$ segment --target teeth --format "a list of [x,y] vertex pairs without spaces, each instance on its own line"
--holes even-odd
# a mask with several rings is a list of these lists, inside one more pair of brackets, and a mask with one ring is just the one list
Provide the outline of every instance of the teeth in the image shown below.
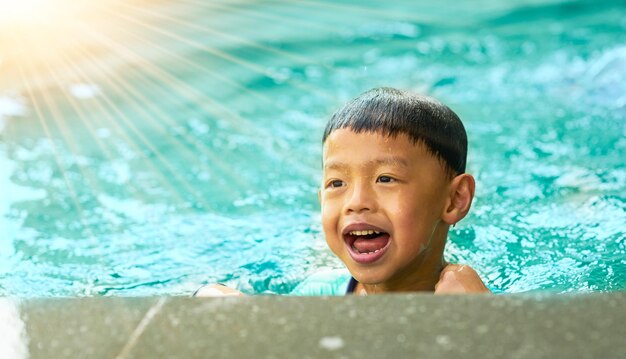
[[374,254],[380,252],[380,249],[376,250],[372,252],[363,252],[357,251],[359,250],[354,247],[352,247],[353,250],[361,254]]
[[379,231],[369,230],[357,231],[359,230],[355,231],[352,231],[348,233],[351,235],[361,236],[375,234],[380,234],[380,232]]

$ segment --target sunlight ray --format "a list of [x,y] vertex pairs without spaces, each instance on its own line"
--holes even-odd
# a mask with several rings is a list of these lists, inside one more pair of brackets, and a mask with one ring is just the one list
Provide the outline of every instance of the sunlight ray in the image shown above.
[[[38,80],[39,90],[46,106],[62,137],[68,145],[73,157],[77,157],[82,155],[78,149],[75,138],[68,129],[68,126],[55,102],[50,96],[46,88],[39,83],[41,75]],[[94,257],[99,268],[100,272],[104,272],[106,267],[104,260],[102,247],[99,245],[98,234],[102,232],[99,230],[94,231],[93,224],[88,224],[85,216],[85,212],[81,204],[81,222],[83,222],[83,226],[87,225],[91,234],[89,240],[93,250],[97,251]],[[88,185],[92,193],[102,193],[102,188],[99,181],[93,171],[88,170],[81,162],[77,160],[76,165],[83,177],[88,181]],[[59,89],[63,89],[62,84],[58,82],[48,61],[42,61],[47,70],[46,72],[52,76],[57,84]],[[114,233],[114,229],[119,231],[119,226],[114,224],[110,219],[104,219],[103,222],[108,229],[108,233]],[[31,62],[30,66],[32,71],[34,65]],[[28,52],[33,52],[32,46]],[[69,171],[66,167],[65,172]],[[27,63],[28,59],[23,61]],[[65,95],[65,91],[61,90]]]
[[[265,129],[256,125],[210,97],[187,84],[126,47],[117,43],[109,37],[91,30],[88,25],[83,23],[79,27],[80,31],[91,36],[95,39],[126,59],[128,64],[138,62],[142,65],[137,68],[138,72],[148,72],[165,83],[177,90],[180,95],[197,104],[203,109],[219,118],[225,117],[236,122],[229,121],[230,126],[234,124],[238,132],[246,134],[249,140],[260,147],[277,154],[290,146],[282,139],[273,135]],[[222,165],[222,160],[209,151],[209,155],[214,163],[220,166],[226,174],[230,172],[230,167]],[[300,168],[298,159],[282,156],[285,163],[295,168]],[[142,103],[150,103],[153,101],[146,98],[131,86],[126,86],[130,92],[142,99]],[[207,147],[203,144],[198,142],[195,138],[191,138],[192,143],[201,149]],[[267,140],[278,145],[279,149],[277,150],[267,144]],[[111,77],[122,83],[127,82],[123,79],[119,79],[113,72]],[[163,115],[163,119],[171,125],[171,121],[168,116]],[[168,132],[161,126],[161,132]],[[148,121],[154,122],[150,117]]]
[[[46,122],[41,108],[36,99],[34,90],[21,63],[18,60],[16,63],[19,74],[25,87],[34,109],[37,116],[36,116],[50,142],[54,158],[58,168],[61,174],[77,213],[83,230],[88,233],[88,238],[95,240],[95,235],[90,226],[85,219],[84,210],[81,205],[76,191],[74,187],[71,183],[67,175],[67,172],[49,128]],[[12,38],[17,46],[22,47],[22,43],[16,34],[12,34]]]
[[[95,33],[86,26],[82,26],[81,30],[92,35],[107,46],[119,53],[122,52],[131,64],[135,59],[143,65],[138,70],[142,72],[148,71],[156,77],[180,91],[179,93],[189,100],[196,103],[206,111],[221,119],[223,115],[236,122],[229,122],[230,125],[235,124],[237,130],[250,136],[250,140],[261,146],[265,144],[258,139],[260,137],[266,140],[270,140],[279,144],[284,148],[287,144],[261,128],[256,128],[253,123],[226,107],[222,104],[170,74],[132,51],[123,46],[117,44],[109,38],[103,35]],[[205,104],[204,100],[210,105],[220,109],[220,111],[216,111],[216,109]],[[198,102],[199,98],[204,101]],[[137,92],[133,89],[132,91]]]
[[[49,68],[50,73],[54,79],[56,84],[61,90],[61,92],[72,108],[81,122],[87,129],[90,136],[90,140],[95,143],[107,161],[113,161],[115,157],[108,146],[106,146],[102,140],[96,135],[96,129],[91,124],[85,111],[82,107],[68,92],[64,87],[60,79],[60,75],[53,69]],[[73,72],[76,65],[64,62],[68,69]],[[56,58],[61,58],[63,53],[56,53]],[[85,80],[89,82],[89,79]]]
[[310,58],[298,55],[287,51],[274,48],[255,41],[248,40],[242,37],[226,33],[221,31],[191,23],[163,14],[158,13],[154,11],[147,10],[143,7],[139,7],[124,3],[121,4],[126,7],[142,13],[157,17],[164,20],[181,25],[185,27],[201,31],[202,32],[220,36],[241,44],[256,48],[267,52],[291,59],[298,63],[307,65],[316,64],[317,66],[317,63],[312,62]]
[[[222,75],[215,71],[213,71],[208,68],[203,66],[198,63],[188,59],[174,51],[168,49],[135,34],[131,31],[125,31],[122,29],[118,29],[118,31],[123,30],[125,36],[130,37],[139,42],[150,46],[164,53],[180,62],[190,66],[191,67],[210,77],[229,84],[246,93],[264,102],[274,104],[274,100],[258,91],[254,91],[242,84],[233,80],[232,78]],[[282,107],[283,111],[286,108]]]
[[[115,73],[111,73],[112,76],[106,80],[114,88],[119,92],[119,87],[122,87],[126,93],[131,94],[137,101],[127,102],[133,105],[134,108],[143,114],[143,118],[150,123],[163,134],[163,138],[178,148],[184,150],[187,158],[193,160],[197,160],[197,152],[192,151],[182,142],[168,132],[168,128],[148,114],[144,108],[146,105],[157,113],[158,118],[167,124],[170,128],[174,127],[178,124],[173,122],[166,113],[154,104],[154,100],[148,99],[125,80],[120,78]],[[204,155],[210,159],[212,165],[217,167],[235,183],[241,188],[248,188],[249,185],[233,174],[232,169],[226,164],[222,158],[217,155],[203,143],[191,135],[185,139]],[[106,68],[101,66],[103,70]],[[110,81],[115,81],[115,84]]]
[[[321,25],[317,22],[310,21],[305,18],[294,19],[265,12],[256,11],[256,10],[248,8],[243,8],[239,7],[237,10],[239,16],[249,17],[292,24],[299,27],[303,26],[312,29],[320,31],[328,31],[328,26],[324,25]],[[184,5],[197,6],[214,9],[231,10],[234,8],[231,3],[229,7],[222,4],[218,4],[214,2],[207,2],[196,0],[181,0],[180,3]]]
[[[212,208],[187,180],[182,177],[175,168],[160,151],[156,148],[154,144],[133,125],[131,120],[119,109],[115,108],[116,112],[128,127],[152,153],[154,153],[156,157],[185,188],[188,192],[194,196],[196,200],[208,209]],[[144,118],[150,123],[156,123],[139,105],[137,108],[142,112]],[[165,139],[171,142],[170,136],[162,125],[159,128]],[[106,76],[102,78],[114,88],[118,91],[118,87]],[[109,70],[102,66],[98,63],[94,62],[103,70],[108,72]],[[149,104],[152,103],[143,97],[145,103]],[[117,76],[113,73],[113,77],[118,81]],[[128,87],[128,86],[122,83],[122,86]],[[110,102],[107,97],[107,102]],[[137,92],[133,90],[131,92]]]
[[[76,140],[72,134],[68,131],[68,127],[58,107],[54,100],[50,98],[47,90],[40,84],[38,84],[43,101],[45,104],[65,143],[67,143],[73,156],[80,156],[81,154],[76,143]],[[101,193],[102,189],[97,178],[93,172],[87,169],[87,168],[77,160],[76,165],[83,178],[87,179],[90,188],[94,189],[96,193]],[[54,78],[56,83],[56,78],[48,64],[44,61],[44,66],[46,66],[48,70],[47,72]],[[109,229],[113,229],[113,223],[107,222]],[[59,88],[61,88],[61,84],[58,82]]]
[[[110,151],[110,150],[96,134],[96,131],[91,124],[87,115],[80,104],[73,98],[63,86],[58,73],[53,69],[49,67],[49,72],[54,78],[57,85],[66,99],[78,116],[79,119],[87,129],[91,139],[97,146],[104,156],[107,162],[111,162],[115,160],[115,156]],[[127,186],[131,188],[131,192],[137,194],[144,203],[148,203],[146,194],[137,187],[133,181],[130,181]],[[59,52],[55,54],[67,67],[73,74],[75,78],[76,76],[74,72],[76,65],[72,63],[66,63],[66,58],[62,58],[63,54]],[[100,188],[97,188],[97,193],[107,193]],[[115,224],[116,229],[119,233],[120,226]],[[90,79],[86,79],[87,83],[91,83]]]
[[[135,141],[130,138],[126,133],[126,132],[118,123],[110,112],[105,107],[102,101],[105,101],[109,108],[118,115],[125,116],[122,111],[118,109],[114,102],[110,99],[106,93],[102,93],[100,96],[105,99],[103,100],[98,98],[94,100],[97,107],[104,116],[105,116],[108,123],[113,126],[114,132],[123,139],[125,143],[129,145],[134,149],[136,153],[141,153],[142,151]],[[174,196],[178,203],[184,203],[185,201],[179,191],[173,187],[169,180],[165,176],[154,164],[154,160],[145,157],[145,162],[150,168],[155,176],[159,179],[159,183],[165,188]],[[74,63],[68,58],[64,57],[71,67],[71,72],[75,78],[91,83],[95,81],[82,71],[79,66]],[[137,187],[135,187],[138,194],[143,197],[147,197],[144,190]]]
[[[355,11],[364,14],[371,15],[378,19],[382,17],[388,18],[394,20],[407,21],[409,20],[422,22],[426,19],[422,18],[424,17],[414,16],[406,12],[392,11],[382,8],[373,8],[355,5],[345,4],[329,3],[321,1],[307,0],[298,0],[296,4],[300,5],[301,4],[306,6],[313,7],[331,9],[338,9],[350,11]],[[275,2],[284,3],[293,3],[291,0],[274,0]]]
[[[102,10],[114,16],[128,21],[165,36],[186,44],[194,48],[239,65],[261,75],[265,75],[267,72],[265,68],[256,64],[250,62],[217,49],[180,36],[128,16],[113,12],[102,7]],[[288,79],[284,82],[290,83],[294,87],[304,90],[308,92],[324,98],[331,99],[332,97],[328,92],[316,87],[292,79]]]

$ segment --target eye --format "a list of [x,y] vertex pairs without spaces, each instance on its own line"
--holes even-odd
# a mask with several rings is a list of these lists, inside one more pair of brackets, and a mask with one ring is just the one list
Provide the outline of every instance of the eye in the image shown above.
[[389,176],[388,176],[382,175],[384,176],[380,176],[377,178],[377,182],[382,183],[392,183],[396,181],[395,179]]
[[331,180],[333,181],[329,181],[327,185],[327,188],[335,188],[342,187],[344,184],[344,182],[340,180]]

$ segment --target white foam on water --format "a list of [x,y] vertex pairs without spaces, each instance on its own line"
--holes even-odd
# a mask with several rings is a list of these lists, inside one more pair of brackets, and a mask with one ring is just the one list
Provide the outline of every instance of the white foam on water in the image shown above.
[[111,135],[111,131],[107,128],[100,128],[96,130],[96,135],[100,138],[109,138]]
[[28,348],[28,338],[25,329],[25,325],[20,316],[18,304],[14,301],[6,298],[0,298],[0,358],[9,359],[24,359],[29,357]]
[[22,98],[17,97],[4,95],[0,97],[0,118],[12,116],[21,116],[26,114],[26,107]]
[[69,88],[70,93],[75,97],[81,99],[87,99],[95,97],[101,93],[100,87],[94,84],[88,84],[81,83],[77,84],[72,84]]
[[0,133],[4,129],[6,121],[9,117],[19,116],[23,116],[27,114],[27,109],[23,99],[18,97],[5,95],[0,95]]
[[7,216],[13,204],[20,201],[37,200],[45,198],[46,194],[45,190],[17,185],[11,181],[11,177],[14,172],[16,167],[16,163],[7,158],[7,157],[1,145],[0,148],[0,184],[0,215],[0,253],[0,273],[10,270],[10,262],[5,260],[14,254],[13,241],[15,234],[22,230],[22,220],[18,219],[9,219]]
[[121,214],[137,223],[142,223],[159,221],[167,212],[169,206],[157,204],[147,204],[135,199],[121,199],[104,194],[98,195],[98,200],[107,210],[117,214]]
[[128,162],[123,160],[113,160],[108,162],[101,165],[98,171],[99,177],[108,182],[119,185],[122,185],[126,183],[131,179],[132,175],[132,171],[130,166]]

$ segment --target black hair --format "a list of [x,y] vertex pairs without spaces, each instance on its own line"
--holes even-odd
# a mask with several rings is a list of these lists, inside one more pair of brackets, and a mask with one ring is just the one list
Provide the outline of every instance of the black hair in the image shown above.
[[386,87],[372,89],[353,99],[332,115],[324,130],[323,144],[329,135],[335,130],[347,128],[357,133],[364,132],[378,132],[388,136],[396,136],[401,133],[406,134],[415,143],[423,143],[431,153],[442,161],[448,169],[457,175],[465,172],[467,151],[467,137],[464,126],[458,116],[447,106],[432,98],[414,93]]

